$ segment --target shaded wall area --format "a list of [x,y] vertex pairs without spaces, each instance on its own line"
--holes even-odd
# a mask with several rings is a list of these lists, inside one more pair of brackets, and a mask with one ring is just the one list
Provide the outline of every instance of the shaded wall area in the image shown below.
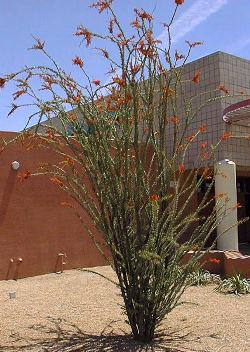
[[[17,171],[12,170],[11,165],[12,161],[16,160],[20,162],[20,172],[29,171],[34,171],[39,163],[46,162],[54,163],[55,156],[52,151],[42,149],[26,150],[20,142],[11,145],[0,154],[0,263],[0,279],[14,279],[60,271],[64,261],[63,269],[97,266],[107,264],[90,239],[79,220],[71,209],[61,207],[61,202],[72,202],[60,188],[48,180],[46,176],[32,177],[21,183]],[[97,239],[101,240],[101,236],[97,232],[86,215],[81,214],[90,227]],[[0,136],[9,138],[14,137],[15,133],[2,132]]]

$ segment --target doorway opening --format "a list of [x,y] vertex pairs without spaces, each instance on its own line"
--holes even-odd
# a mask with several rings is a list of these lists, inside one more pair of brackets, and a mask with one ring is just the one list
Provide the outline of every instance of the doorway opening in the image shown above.
[[249,218],[249,219],[238,226],[238,231],[239,243],[240,249],[249,247],[249,252],[250,250],[250,196],[250,177],[237,177],[237,198],[238,204],[239,202],[241,206],[242,207],[238,208],[237,217],[238,215],[238,220]]

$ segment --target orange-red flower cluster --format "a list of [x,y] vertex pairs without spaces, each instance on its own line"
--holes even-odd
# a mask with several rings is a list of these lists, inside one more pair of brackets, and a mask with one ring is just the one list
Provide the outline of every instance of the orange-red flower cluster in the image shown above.
[[138,73],[140,71],[141,67],[142,66],[138,64],[133,66],[130,62],[130,68],[133,75],[134,73],[134,75]]
[[241,208],[242,208],[242,207],[241,203],[238,202],[235,206],[231,208],[231,210],[235,210]]
[[45,41],[42,42],[41,40],[37,38],[36,40],[36,44],[33,45],[31,49],[42,50],[44,49]]
[[63,186],[63,182],[57,177],[51,177],[50,180],[51,182],[61,187]]
[[114,0],[100,0],[95,3],[94,3],[89,7],[96,8],[100,14],[102,12],[106,9],[109,8],[109,7],[113,1]]
[[218,264],[221,262],[220,259],[214,258],[209,258],[209,262],[210,262],[217,265]]
[[[108,112],[114,112],[118,111],[121,107],[127,104],[131,101],[132,97],[130,93],[127,93],[124,95],[115,92],[107,99],[106,104],[106,108]],[[103,104],[99,102],[97,105],[98,110],[101,111],[102,111],[103,107]]]
[[151,194],[151,201],[156,202],[160,201],[159,200],[159,196],[157,194],[153,194],[152,196]]
[[192,79],[191,78],[192,82],[194,82],[195,84],[199,84],[200,82],[200,72],[198,72],[200,71],[196,72]]
[[26,89],[23,89],[18,91],[14,93],[13,94],[14,100],[18,99],[19,97],[23,95],[27,92]]
[[227,95],[229,94],[229,90],[223,85],[219,85],[218,89],[223,92]]
[[19,177],[20,182],[22,182],[27,179],[31,176],[31,173],[28,171],[26,171],[18,174],[18,179]]
[[144,40],[141,40],[138,44],[138,49],[140,53],[144,56],[149,58],[153,58],[155,54],[155,52],[152,48],[151,49],[149,45],[146,46]]
[[187,137],[187,139],[189,143],[193,142],[194,138],[195,140],[195,135],[190,135],[192,136]]
[[101,80],[93,80],[92,83],[97,86],[99,86],[101,82],[99,81]]
[[60,205],[67,208],[74,208],[74,206],[70,203],[63,201],[65,202],[61,202]]
[[201,142],[200,147],[201,149],[205,149],[206,148],[208,143],[206,142],[202,143]]
[[135,20],[131,22],[131,26],[136,29],[138,30],[138,29],[142,28],[142,27],[137,17],[136,18]]
[[147,43],[151,46],[155,44],[162,44],[162,41],[158,39],[154,39],[152,30],[148,30],[146,33],[146,35]]
[[119,45],[122,47],[123,47],[127,46],[130,40],[131,39],[126,39],[119,41]]
[[207,129],[207,126],[205,125],[201,125],[199,129],[200,134],[201,133],[205,133]]
[[6,82],[6,81],[4,78],[0,78],[0,88],[3,88]]
[[232,135],[229,131],[229,134],[228,132],[224,132],[220,139],[222,140],[220,141],[226,141],[232,137]]
[[76,56],[72,61],[74,65],[78,65],[79,67],[83,68],[84,63],[82,59],[78,56]]
[[179,117],[175,116],[172,116],[170,119],[171,122],[176,125],[177,123],[178,125],[180,121]]
[[77,95],[70,97],[65,100],[65,103],[74,104],[72,105],[76,104],[80,104],[81,100],[81,93],[79,92],[78,91]]
[[124,87],[125,87],[126,83],[125,85],[125,80],[124,79],[117,76],[115,77],[113,77],[113,82],[117,84],[119,85],[117,86]]
[[153,19],[152,15],[151,15],[145,11],[143,10],[139,11],[139,10],[135,8],[134,10],[138,17],[142,19],[143,20],[153,21],[151,20]]
[[181,54],[178,53],[176,49],[175,54],[175,59],[176,61],[180,60],[185,59],[185,56]]
[[90,32],[84,27],[81,26],[77,27],[77,30],[75,34],[77,36],[83,36],[86,42],[86,46],[89,46],[91,44],[92,36],[91,32]]
[[183,174],[185,171],[185,166],[182,164],[181,163],[178,167],[178,170],[180,174]]
[[45,90],[46,89],[51,89],[52,84],[56,83],[55,82],[53,78],[51,76],[47,75],[42,75],[41,79],[42,78],[44,82],[43,86]]
[[177,5],[182,5],[184,2],[184,0],[175,0],[176,5],[179,6]]

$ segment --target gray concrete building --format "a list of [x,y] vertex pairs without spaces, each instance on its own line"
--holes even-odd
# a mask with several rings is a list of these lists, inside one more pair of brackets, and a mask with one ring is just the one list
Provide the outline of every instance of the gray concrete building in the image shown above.
[[[223,135],[230,136],[225,143],[221,144],[217,151],[216,161],[228,159],[232,161],[236,164],[236,181],[237,201],[241,207],[234,212],[238,212],[238,219],[250,217],[250,137],[250,105],[250,61],[245,59],[221,52],[217,52],[199,59],[185,65],[183,72],[184,81],[186,79],[184,90],[186,98],[189,99],[196,96],[193,100],[193,110],[203,105],[205,101],[210,100],[209,104],[201,108],[190,128],[190,134],[195,133],[200,125],[207,125],[207,130],[203,137],[203,141],[209,145],[217,143]],[[248,221],[238,227],[238,237],[239,243],[250,243],[250,222]],[[199,150],[200,139],[193,142],[188,155],[187,163],[189,168],[194,168]],[[200,72],[200,83],[195,85],[191,80],[195,72]],[[206,166],[213,167],[209,162]],[[179,110],[182,111],[181,105]]]
[[[207,125],[207,131],[203,138],[210,144],[215,144],[225,132],[233,135],[242,136],[250,134],[250,115],[246,108],[250,103],[247,98],[250,98],[250,61],[228,54],[221,52],[216,53],[206,56],[185,65],[184,70],[184,79],[188,80],[184,87],[186,98],[190,98],[197,94],[197,98],[194,101],[194,108],[199,106],[209,99],[218,99],[204,106],[197,115],[196,121],[193,125],[193,131],[196,131],[199,125]],[[250,166],[249,139],[230,138],[227,142],[222,145],[218,152],[217,159],[219,160],[227,158],[232,160],[236,163],[239,170]],[[189,162],[191,167],[197,156],[197,147],[194,146],[190,154]],[[196,71],[200,71],[200,84],[194,85],[190,80]],[[228,97],[223,90],[217,90],[220,86],[228,90]]]

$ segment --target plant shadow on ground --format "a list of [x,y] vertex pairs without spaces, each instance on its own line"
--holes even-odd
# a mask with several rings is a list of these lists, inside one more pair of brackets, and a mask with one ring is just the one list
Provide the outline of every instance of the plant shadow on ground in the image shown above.
[[185,351],[181,345],[184,341],[189,341],[189,333],[183,333],[185,328],[180,331],[168,331],[168,335],[162,331],[158,333],[153,343],[145,345],[135,342],[130,335],[121,331],[121,334],[116,334],[112,331],[106,334],[106,328],[112,326],[112,321],[99,335],[91,334],[87,334],[74,324],[69,322],[65,319],[48,317],[47,325],[43,324],[33,325],[29,327],[33,333],[31,338],[23,337],[18,333],[12,334],[10,337],[9,344],[4,346],[0,345],[0,352],[26,351],[60,352],[124,352],[156,352],[160,351],[169,352],[178,352]]

